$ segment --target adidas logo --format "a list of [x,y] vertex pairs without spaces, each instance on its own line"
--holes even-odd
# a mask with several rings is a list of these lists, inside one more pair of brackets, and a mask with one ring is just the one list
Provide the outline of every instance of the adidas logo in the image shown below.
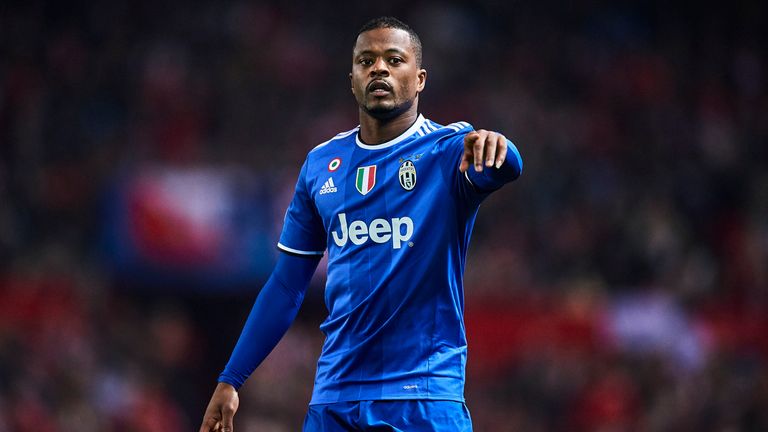
[[334,184],[333,179],[332,177],[328,177],[330,178],[324,183],[319,192],[320,195],[324,194],[337,192],[337,188]]

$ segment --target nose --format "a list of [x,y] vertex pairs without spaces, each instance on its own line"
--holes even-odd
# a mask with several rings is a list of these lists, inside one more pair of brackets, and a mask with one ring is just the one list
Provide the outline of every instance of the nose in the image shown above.
[[380,75],[387,76],[389,75],[388,65],[384,58],[378,57],[374,63],[371,69],[371,75],[374,76]]

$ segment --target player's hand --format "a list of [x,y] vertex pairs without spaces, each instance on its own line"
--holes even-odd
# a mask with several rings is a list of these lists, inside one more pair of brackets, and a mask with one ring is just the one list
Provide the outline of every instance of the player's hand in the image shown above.
[[233,417],[239,406],[239,397],[237,392],[233,386],[225,383],[219,383],[214,392],[206,410],[199,432],[233,432]]
[[459,168],[461,172],[465,172],[469,169],[470,165],[474,165],[475,171],[479,172],[483,171],[483,166],[500,168],[505,160],[507,153],[507,139],[501,134],[494,132],[481,129],[471,132],[466,135],[464,139],[464,151]]

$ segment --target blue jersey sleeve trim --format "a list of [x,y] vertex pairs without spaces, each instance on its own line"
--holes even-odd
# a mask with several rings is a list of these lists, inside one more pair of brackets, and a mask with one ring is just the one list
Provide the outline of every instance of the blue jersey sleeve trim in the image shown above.
[[473,183],[468,174],[469,170],[469,169],[463,173],[466,179],[472,187],[475,187],[474,183]]
[[320,256],[324,255],[324,251],[307,251],[291,248],[282,244],[279,241],[276,246],[283,251],[299,255],[320,255]]
[[457,122],[449,124],[443,127],[453,130],[454,132],[458,132],[466,128],[473,129],[472,125],[466,122],[462,121],[458,122]]

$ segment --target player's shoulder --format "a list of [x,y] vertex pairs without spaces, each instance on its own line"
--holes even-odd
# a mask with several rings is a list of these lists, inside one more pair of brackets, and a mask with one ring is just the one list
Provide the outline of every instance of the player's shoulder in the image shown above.
[[355,134],[359,131],[360,128],[359,125],[354,128],[347,131],[341,132],[337,134],[333,137],[317,145],[309,151],[310,155],[321,151],[324,149],[331,149],[335,147],[335,145],[340,144],[344,142],[349,139],[354,139]]
[[435,138],[442,138],[452,136],[460,135],[462,136],[474,130],[473,126],[469,123],[465,121],[459,121],[444,125],[438,123],[428,119],[426,119],[424,124],[427,134],[435,134]]
[[428,133],[427,138],[430,143],[434,151],[446,151],[460,145],[463,146],[463,142],[464,136],[474,130],[473,126],[469,123],[465,121],[459,121],[444,125],[439,124],[428,119],[425,123],[431,130]]
[[354,143],[355,137],[359,129],[359,125],[354,128],[337,134],[331,138],[313,147],[306,155],[305,164],[308,173],[316,172],[322,164],[326,164],[329,170],[335,170],[346,156],[350,147],[350,142]]
[[446,125],[442,127],[455,133],[467,133],[474,130],[473,126],[469,123],[465,121],[460,121],[452,123]]

